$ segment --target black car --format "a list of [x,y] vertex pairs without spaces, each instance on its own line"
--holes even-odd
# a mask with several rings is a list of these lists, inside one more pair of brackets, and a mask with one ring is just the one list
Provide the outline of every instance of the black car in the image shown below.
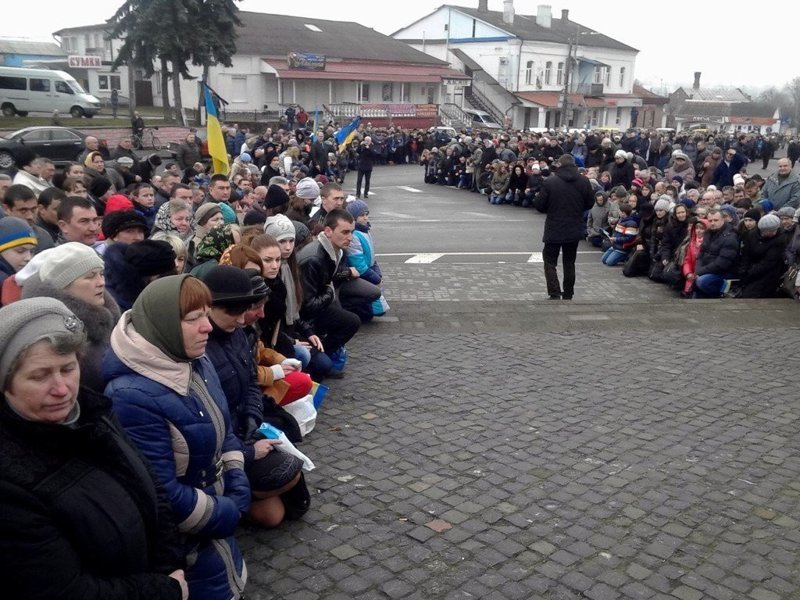
[[75,161],[84,149],[84,141],[87,135],[75,129],[65,127],[47,126],[25,128],[10,134],[4,138],[0,138],[0,168],[7,169],[15,166],[17,152],[22,146],[26,146],[35,152],[38,156],[51,159],[58,166],[62,166]]

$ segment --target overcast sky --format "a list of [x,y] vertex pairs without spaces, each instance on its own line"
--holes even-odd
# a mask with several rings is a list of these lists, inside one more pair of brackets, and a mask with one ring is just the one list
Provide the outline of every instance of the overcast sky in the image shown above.
[[[719,3],[694,0],[673,0],[658,3],[602,2],[595,0],[573,0],[569,2],[551,3],[553,15],[558,17],[564,7],[570,10],[570,19],[601,32],[640,50],[636,65],[636,78],[657,91],[672,91],[677,85],[691,84],[693,71],[701,71],[703,85],[727,85],[753,87],[781,86],[800,74],[796,41],[800,4],[769,1],[763,3],[723,6]],[[279,3],[262,0],[245,0],[238,3],[241,10],[290,14],[334,20],[354,21],[388,34],[431,12],[445,2],[426,0],[377,1],[305,0],[294,3]],[[52,32],[62,28],[99,23],[109,18],[122,3],[118,0],[80,0],[76,3],[63,0],[32,0],[11,10],[5,9],[0,24],[0,36],[52,40]],[[517,14],[535,14],[538,2],[534,0],[514,0]],[[450,4],[476,7],[479,0],[456,0]],[[490,10],[503,10],[503,0],[489,0]]]

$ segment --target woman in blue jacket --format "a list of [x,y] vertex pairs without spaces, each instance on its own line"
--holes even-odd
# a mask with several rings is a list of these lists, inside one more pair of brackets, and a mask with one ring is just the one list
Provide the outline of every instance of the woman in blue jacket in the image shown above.
[[204,355],[211,327],[209,316],[211,297],[209,290],[201,281],[188,275],[176,275],[157,280],[143,291],[130,310],[125,312],[111,335],[111,348],[105,358],[103,370],[107,382],[106,395],[113,400],[114,411],[133,442],[150,462],[157,477],[166,489],[180,531],[186,535],[187,570],[186,579],[192,600],[227,600],[241,598],[248,573],[233,534],[241,516],[249,509],[250,489],[244,470],[241,444],[233,434],[226,400],[214,368]]

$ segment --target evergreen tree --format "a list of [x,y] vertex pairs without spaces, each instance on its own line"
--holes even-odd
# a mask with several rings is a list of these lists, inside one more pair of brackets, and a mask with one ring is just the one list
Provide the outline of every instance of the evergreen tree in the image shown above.
[[[112,28],[110,37],[123,39],[123,44],[114,62],[113,69],[123,64],[142,69],[148,78],[155,73],[155,60],[162,66],[162,82],[166,83],[166,76],[172,78],[174,107],[179,115],[182,108],[180,79],[193,79],[189,72],[187,63],[206,66],[218,64],[231,67],[232,57],[236,51],[236,27],[241,24],[234,0],[126,0],[109,21]],[[168,87],[161,85],[165,116],[169,115]],[[171,68],[169,73],[164,73],[168,61]]]

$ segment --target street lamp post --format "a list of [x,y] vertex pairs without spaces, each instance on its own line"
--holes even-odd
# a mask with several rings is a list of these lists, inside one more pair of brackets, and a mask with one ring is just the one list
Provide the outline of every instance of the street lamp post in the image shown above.
[[568,53],[564,75],[564,86],[561,110],[561,115],[560,124],[562,128],[567,129],[568,100],[569,96],[573,44],[571,38],[570,40],[568,48]]

